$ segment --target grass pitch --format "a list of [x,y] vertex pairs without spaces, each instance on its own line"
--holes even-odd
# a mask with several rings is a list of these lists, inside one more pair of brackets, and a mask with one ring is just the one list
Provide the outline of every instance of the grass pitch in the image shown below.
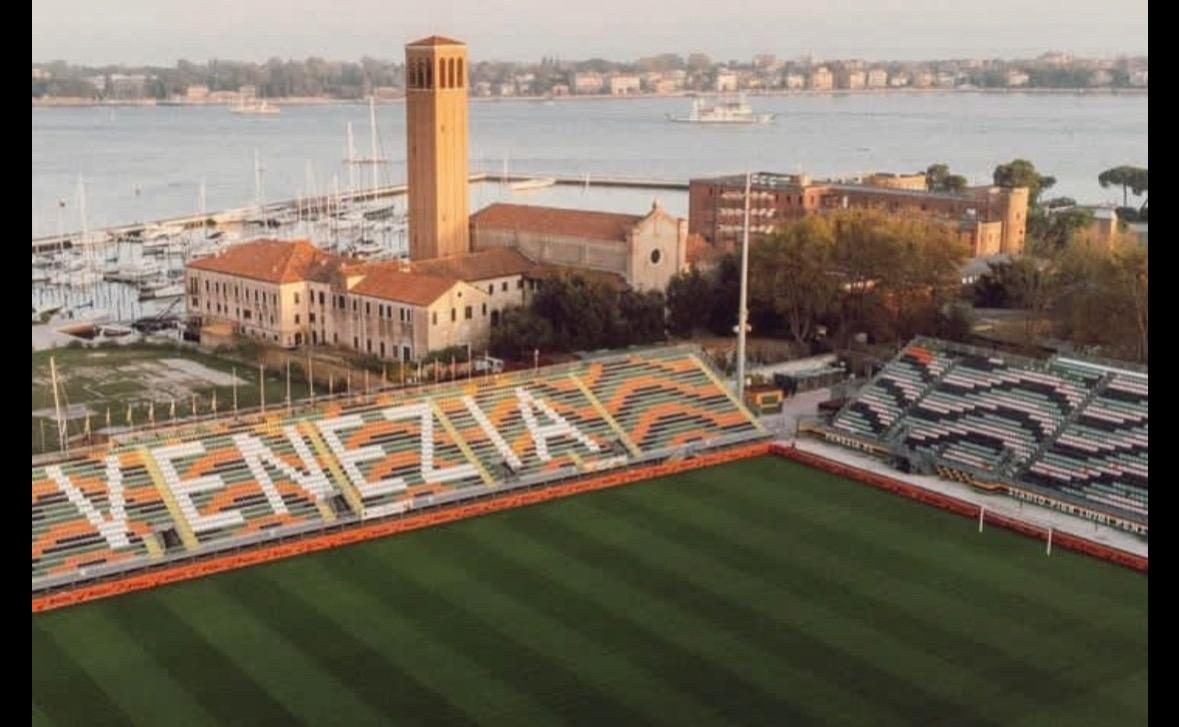
[[777,458],[767,457],[512,511],[32,617],[33,724],[86,724],[582,724],[1129,725],[1146,723],[1147,666],[1146,577],[1061,550],[1046,558],[1042,544],[993,527],[978,535],[974,522]]
[[[126,426],[128,404],[132,406],[132,421],[137,427],[148,423],[148,401],[154,401],[155,422],[168,421],[170,402],[175,401],[177,418],[193,415],[192,396],[197,395],[197,414],[208,414],[215,393],[221,412],[231,410],[234,392],[233,379],[236,374],[238,403],[241,408],[255,407],[261,402],[257,367],[182,347],[154,344],[132,344],[95,348],[63,348],[32,353],[32,455],[59,449],[50,372],[50,357],[54,358],[60,384],[61,404],[90,411],[92,432],[105,427],[106,412],[110,410],[112,426]],[[283,373],[267,370],[265,396],[269,405],[282,405],[286,396],[286,382]],[[291,385],[291,399],[298,401],[308,396],[309,388],[299,372],[297,358]],[[81,412],[69,420],[68,431],[71,436],[83,433],[85,412]]]

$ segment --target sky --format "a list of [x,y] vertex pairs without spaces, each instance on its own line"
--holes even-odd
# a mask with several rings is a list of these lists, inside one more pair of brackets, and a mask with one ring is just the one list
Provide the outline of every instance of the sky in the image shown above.
[[780,57],[857,58],[868,60],[927,60],[943,58],[1028,58],[1053,49],[1094,57],[1147,53],[1147,0],[990,0],[968,3],[951,0],[556,0],[47,0],[32,1],[32,61],[60,60],[95,65],[111,63],[173,65],[179,58],[199,62],[215,58],[250,61],[317,56],[335,60],[357,60],[363,56],[399,60],[405,42],[436,33],[466,41],[473,60],[536,61],[545,55],[577,60],[595,57],[624,61],[665,52],[705,52],[717,61],[748,60],[756,53],[774,53]]

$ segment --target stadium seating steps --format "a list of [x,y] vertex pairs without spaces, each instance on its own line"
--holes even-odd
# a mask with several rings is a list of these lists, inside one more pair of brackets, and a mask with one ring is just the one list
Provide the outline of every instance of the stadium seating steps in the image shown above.
[[1106,510],[1143,517],[1148,515],[1148,383],[1146,373],[1058,357],[1043,362],[1012,356],[989,355],[967,347],[930,339],[917,339],[904,348],[837,415],[831,424],[835,431],[925,454],[936,464],[976,471],[1068,495]]
[[[671,453],[686,445],[707,446],[766,436],[763,430],[723,387],[694,349],[675,347],[608,355],[558,367],[463,382],[421,393],[410,390],[352,405],[333,404],[240,426],[222,422],[143,436],[77,459],[32,468],[32,565],[34,582],[83,576],[100,566],[132,567],[178,550],[190,552],[318,527],[342,517],[373,518],[462,498],[477,488],[484,490],[519,480],[554,478],[628,464],[633,458]],[[343,513],[333,503],[348,503]]]

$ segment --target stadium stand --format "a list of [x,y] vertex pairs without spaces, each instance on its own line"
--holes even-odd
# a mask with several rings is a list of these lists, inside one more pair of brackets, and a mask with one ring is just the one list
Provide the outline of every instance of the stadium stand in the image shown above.
[[929,339],[919,339],[904,348],[834,417],[827,436],[838,443],[868,442],[916,465],[919,470],[949,471],[965,481],[1006,483],[1016,497],[1025,491],[1063,507],[1097,519],[1124,518],[1140,531],[1148,515],[1148,376],[1130,369],[1059,357],[1044,361],[996,355],[968,347]]
[[378,395],[349,403],[346,398],[291,413],[276,412],[242,421],[224,419],[130,436],[84,456],[32,467],[33,591],[148,566],[172,558],[197,556],[457,501],[512,487],[541,485],[581,474],[683,455],[686,451],[766,438],[766,433],[691,348],[672,347],[601,356],[555,367]]

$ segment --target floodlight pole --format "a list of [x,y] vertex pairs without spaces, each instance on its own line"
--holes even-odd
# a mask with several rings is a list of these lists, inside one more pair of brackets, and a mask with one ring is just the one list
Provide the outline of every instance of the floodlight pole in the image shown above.
[[739,401],[744,401],[745,379],[746,344],[746,335],[748,312],[747,307],[749,230],[751,197],[751,173],[747,172],[745,181],[744,204],[744,220],[742,242],[740,293],[738,317],[737,364],[737,397]]

